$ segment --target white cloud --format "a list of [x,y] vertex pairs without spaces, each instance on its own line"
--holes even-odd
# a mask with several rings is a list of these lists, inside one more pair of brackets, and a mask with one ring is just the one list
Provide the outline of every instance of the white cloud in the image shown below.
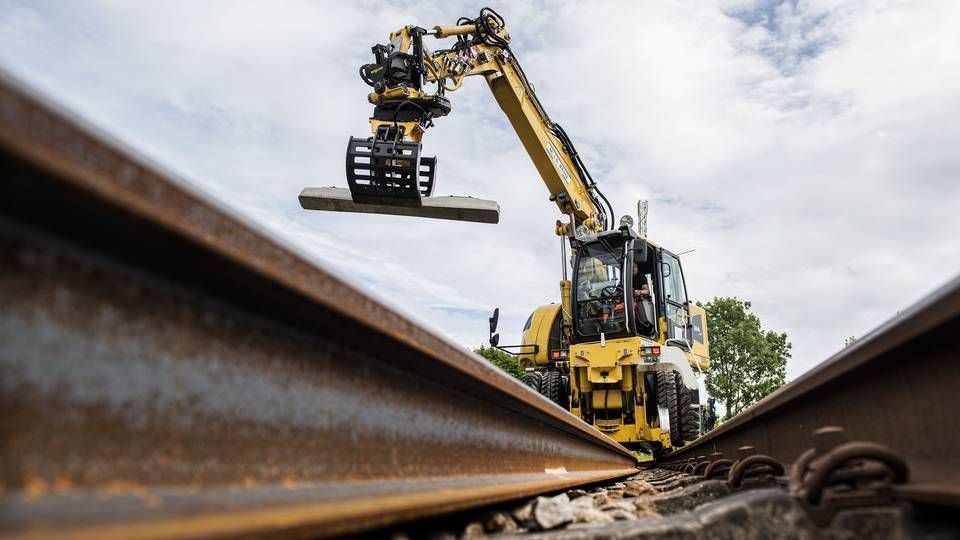
[[[637,198],[651,198],[651,236],[675,250],[697,249],[683,259],[693,298],[734,295],[751,300],[766,326],[788,332],[795,346],[789,374],[797,375],[842,346],[846,335],[861,335],[956,273],[960,260],[957,211],[960,207],[960,57],[960,6],[952,1],[874,2],[849,1],[578,3],[509,3],[503,10],[518,54],[552,117],[567,129],[618,212],[632,212]],[[430,26],[474,15],[475,7],[442,3],[192,2],[27,2],[0,0],[0,63],[301,248],[378,295],[468,346],[485,340],[484,309],[502,306],[504,342],[515,342],[531,307],[555,299],[560,275],[558,241],[551,231],[556,214],[533,168],[482,80],[470,81],[453,96],[454,111],[426,136],[424,152],[440,156],[438,193],[498,199],[503,207],[499,226],[305,212],[295,197],[307,185],[343,185],[343,154],[347,136],[365,134],[370,107],[356,69],[369,59],[369,47],[406,23]]]

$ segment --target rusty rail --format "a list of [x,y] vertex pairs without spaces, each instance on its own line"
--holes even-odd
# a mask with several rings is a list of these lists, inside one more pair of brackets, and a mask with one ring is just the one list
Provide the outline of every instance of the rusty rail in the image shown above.
[[247,535],[326,535],[358,531],[410,519],[621,476],[634,472],[634,459],[625,449],[459,346],[421,328],[179,181],[176,177],[0,74],[0,389],[0,537],[118,538]]
[[[791,489],[802,491],[805,484],[825,482],[823,467],[837,465],[842,457],[862,453],[846,461],[857,462],[864,476],[875,473],[878,465],[890,480],[899,479],[889,488],[899,498],[915,502],[960,507],[960,433],[957,429],[957,401],[960,388],[960,355],[955,347],[960,331],[960,276],[817,367],[777,391],[692,444],[661,459],[664,466],[693,470],[727,471],[722,477],[735,474],[730,466],[754,455],[766,456],[783,464],[793,464],[790,481]],[[901,476],[900,461],[910,470],[907,476]]]

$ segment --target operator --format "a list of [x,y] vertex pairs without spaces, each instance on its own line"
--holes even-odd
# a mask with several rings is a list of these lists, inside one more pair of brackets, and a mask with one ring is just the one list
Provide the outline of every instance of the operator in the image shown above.
[[638,263],[634,262],[632,271],[633,279],[633,292],[634,300],[639,300],[641,296],[646,297],[650,297],[650,291],[645,274],[640,271],[640,267]]
[[639,263],[634,262],[632,270],[633,300],[634,313],[638,328],[639,334],[649,335],[653,328],[653,323],[644,308],[643,301],[650,299],[650,289],[645,275],[640,269]]

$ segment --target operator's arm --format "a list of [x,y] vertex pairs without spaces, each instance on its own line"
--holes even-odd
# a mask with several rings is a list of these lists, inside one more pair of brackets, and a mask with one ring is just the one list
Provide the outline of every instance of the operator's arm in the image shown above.
[[634,298],[647,297],[651,294],[650,293],[649,286],[645,274],[642,273],[635,277],[634,284],[634,288],[633,292]]

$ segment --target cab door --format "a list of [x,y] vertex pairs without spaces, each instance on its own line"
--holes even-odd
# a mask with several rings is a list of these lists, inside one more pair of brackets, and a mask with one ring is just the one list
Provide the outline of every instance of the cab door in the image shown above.
[[679,259],[677,256],[661,248],[660,272],[662,281],[662,293],[664,301],[664,311],[667,322],[667,338],[672,339],[683,339],[692,342],[689,330],[689,321],[688,302],[682,270]]
[[697,363],[701,369],[709,369],[709,343],[706,313],[704,309],[696,304],[692,303],[688,305],[690,312],[690,323],[689,327],[692,349],[694,355]]

